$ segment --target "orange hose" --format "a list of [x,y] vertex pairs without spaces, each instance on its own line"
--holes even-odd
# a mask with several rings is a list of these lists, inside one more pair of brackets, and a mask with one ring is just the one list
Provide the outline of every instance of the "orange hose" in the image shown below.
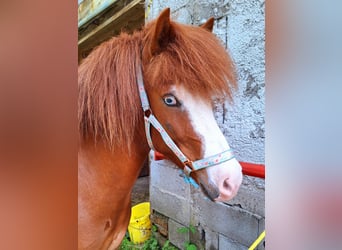
[[242,170],[243,174],[256,177],[263,178],[264,180],[265,176],[265,165],[260,164],[256,164],[244,162],[240,162],[241,167],[242,165]]

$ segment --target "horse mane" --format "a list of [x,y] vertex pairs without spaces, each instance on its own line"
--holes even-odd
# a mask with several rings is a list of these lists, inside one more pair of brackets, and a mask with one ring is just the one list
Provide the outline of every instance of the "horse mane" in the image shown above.
[[82,63],[79,67],[78,74],[78,127],[81,140],[88,139],[101,140],[108,143],[111,146],[118,146],[129,145],[133,139],[135,129],[141,115],[141,108],[136,83],[136,74],[135,65],[141,65],[141,53],[140,48],[141,36],[138,32],[133,35],[129,35],[124,33],[103,43],[94,50]]
[[136,67],[142,67],[146,88],[158,88],[162,84],[181,84],[193,93],[209,100],[213,98],[231,99],[232,89],[236,87],[235,72],[232,61],[218,39],[210,32],[204,29],[171,22],[175,36],[161,53],[154,55],[145,65],[141,59],[143,47],[149,46],[151,34],[155,22],[150,22],[142,31],[138,31],[131,35],[124,33],[101,44],[83,61],[78,70],[78,128],[81,141],[90,139],[103,141],[111,147],[126,147],[129,152],[129,145],[133,144],[136,127],[141,123],[143,115],[136,83]]

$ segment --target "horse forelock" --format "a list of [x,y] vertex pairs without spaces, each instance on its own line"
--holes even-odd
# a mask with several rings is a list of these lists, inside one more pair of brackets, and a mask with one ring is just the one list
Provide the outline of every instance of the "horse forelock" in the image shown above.
[[145,77],[148,81],[149,87],[158,87],[162,84],[166,85],[179,84],[183,86],[193,94],[198,95],[207,100],[214,98],[232,100],[232,92],[237,87],[235,67],[232,60],[218,38],[210,32],[202,28],[175,23],[171,22],[175,37],[162,52],[152,58],[150,62],[145,68]]
[[[153,28],[154,22],[150,22],[142,31],[136,32],[132,35],[123,34],[100,45],[83,61],[78,70],[78,86],[79,90],[78,103],[78,127],[81,140],[91,139],[104,141],[111,147],[128,147],[133,143],[136,128],[142,120],[142,111],[136,81],[136,66],[141,67],[143,62],[141,51],[144,46],[148,46],[150,32]],[[236,77],[233,62],[217,38],[211,33],[201,28],[183,25],[172,22],[171,24],[175,32],[175,36],[160,54],[155,55],[143,65],[144,77],[146,88],[155,88],[175,84],[181,84],[195,95],[199,95],[208,100],[214,97],[231,99],[232,91],[236,86]]]

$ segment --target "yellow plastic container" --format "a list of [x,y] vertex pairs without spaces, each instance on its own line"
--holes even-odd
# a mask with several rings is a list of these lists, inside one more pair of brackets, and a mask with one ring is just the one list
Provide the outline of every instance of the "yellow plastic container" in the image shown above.
[[129,233],[131,241],[135,244],[143,243],[144,242],[151,237],[151,231],[150,210],[150,203],[148,202],[144,202],[138,204],[133,207],[132,206],[130,222],[128,228]]

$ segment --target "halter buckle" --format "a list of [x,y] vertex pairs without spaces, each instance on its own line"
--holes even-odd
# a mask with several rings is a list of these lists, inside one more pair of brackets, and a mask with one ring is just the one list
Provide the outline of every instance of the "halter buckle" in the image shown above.
[[152,111],[150,107],[144,110],[144,116],[148,118],[152,113]]
[[184,166],[184,169],[183,170],[187,176],[191,176],[190,175],[193,170],[193,164],[192,164],[193,162],[189,160],[185,160],[187,161],[183,162]]

